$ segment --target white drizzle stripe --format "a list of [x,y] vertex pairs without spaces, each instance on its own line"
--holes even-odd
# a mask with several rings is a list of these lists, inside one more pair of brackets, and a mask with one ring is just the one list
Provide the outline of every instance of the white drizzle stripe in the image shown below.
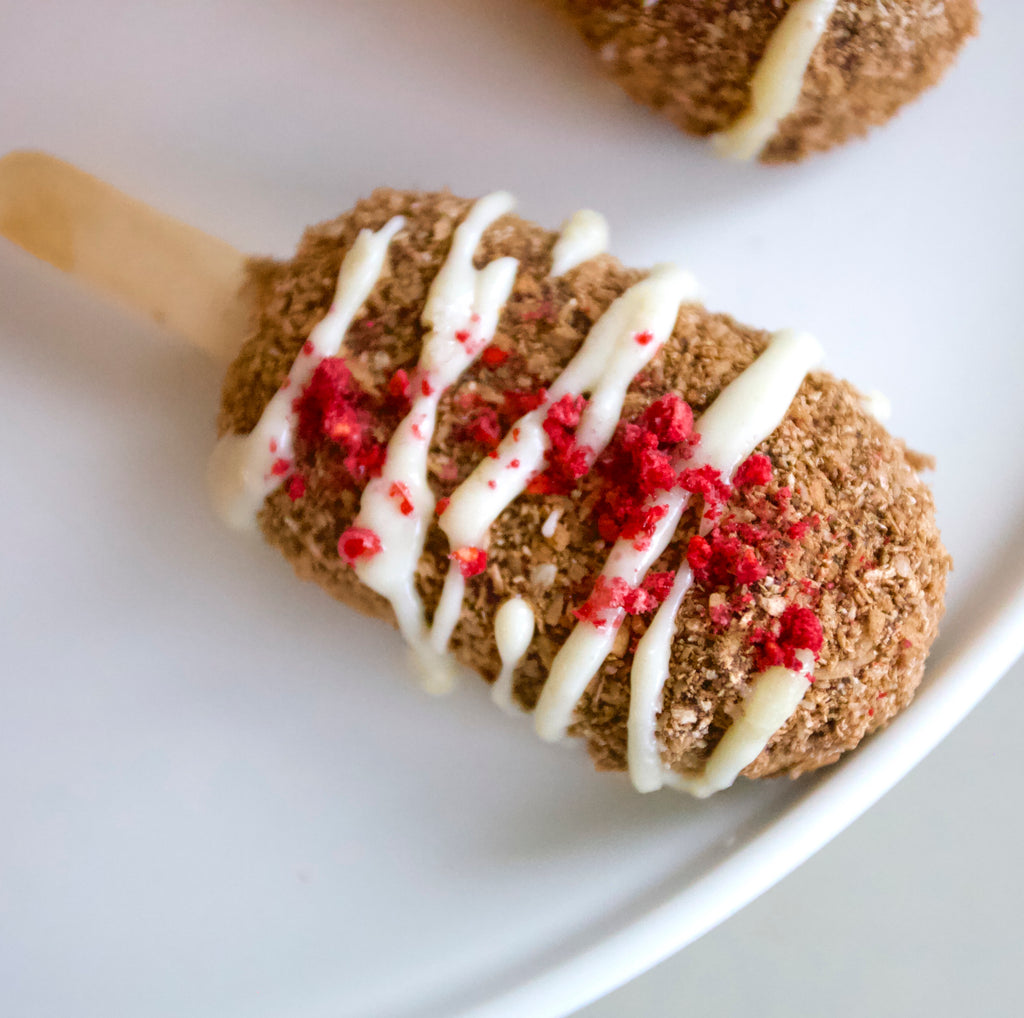
[[[287,378],[264,410],[255,428],[247,435],[227,434],[217,442],[209,463],[208,479],[215,510],[226,524],[235,529],[251,529],[265,498],[281,485],[291,469],[294,431],[297,417],[293,404],[323,359],[339,354],[352,320],[369,296],[381,274],[390,242],[405,224],[401,217],[394,217],[379,231],[362,230],[342,262],[333,301],[327,314],[314,328],[292,365]],[[275,473],[274,465],[280,461],[283,467]]]
[[[547,403],[517,420],[492,456],[485,457],[454,492],[439,522],[453,549],[484,547],[492,523],[525,489],[531,477],[544,467],[544,455],[550,444],[543,427],[548,407],[566,395],[591,394],[576,431],[576,441],[589,449],[588,467],[606,447],[621,416],[626,391],[634,376],[648,364],[672,333],[682,302],[697,297],[697,284],[689,274],[671,265],[659,265],[643,280],[623,293],[596,322],[578,352],[550,386]],[[435,653],[445,650],[458,619],[466,583],[454,562],[449,568],[430,640]]]
[[[688,466],[711,466],[726,478],[781,421],[807,371],[819,362],[823,351],[811,335],[785,329],[773,336],[765,352],[725,388],[694,426],[702,440]],[[610,651],[625,614],[620,608],[600,629],[588,621],[579,621],[555,658],[535,710],[535,728],[542,739],[553,742],[564,736],[579,697]],[[650,546],[640,551],[629,539],[616,541],[601,575],[624,579],[632,586],[637,586],[667,546],[689,501],[689,494],[677,488],[656,498],[653,503],[664,506],[668,512],[657,522]],[[642,687],[649,690],[656,680],[645,675],[640,678]],[[665,627],[670,641],[675,628]],[[663,653],[659,651],[650,658],[659,661]]]
[[552,252],[552,275],[559,276],[566,273],[607,250],[609,239],[609,228],[606,218],[596,211],[585,209],[577,212],[566,222]]
[[[778,427],[807,372],[821,362],[821,347],[811,335],[788,330],[776,334],[763,355],[729,386],[701,418],[700,458],[730,478],[741,461],[751,454],[758,444]],[[636,753],[629,749],[629,768],[632,781],[639,792],[660,788],[665,776],[656,742],[656,726],[664,685],[668,678],[671,643],[675,633],[675,620],[682,597],[669,597],[660,607],[638,646],[631,668],[630,743],[636,740]],[[691,580],[689,566],[684,563],[679,572],[672,593],[682,584],[688,590]]]
[[[496,457],[486,456],[454,492],[439,524],[454,548],[478,547],[501,512],[524,491],[531,477],[542,469],[549,443],[543,427],[548,406],[566,395],[591,394],[591,400],[581,416],[576,435],[577,442],[590,447],[593,459],[605,448],[619,420],[626,389],[637,373],[654,357],[673,330],[682,301],[696,299],[697,285],[690,275],[671,265],[659,265],[647,277],[620,296],[591,329],[581,348],[550,386],[547,403],[519,419],[500,443]],[[637,342],[636,337],[647,332],[652,336],[646,343]]]
[[631,671],[630,708],[627,726],[627,747],[628,769],[633,786],[640,792],[656,791],[662,784],[664,772],[654,727],[649,720],[660,712],[664,681],[669,669],[669,659],[677,612],[692,583],[692,572],[685,564],[677,573],[670,593],[658,610],[636,648]]
[[[500,313],[511,292],[518,264],[514,258],[499,258],[480,270],[474,269],[473,257],[486,228],[515,205],[510,194],[501,191],[479,200],[456,230],[448,256],[431,286],[421,320],[428,329],[415,375],[412,407],[390,439],[382,473],[365,487],[354,526],[370,528],[380,538],[381,550],[373,556],[357,561],[354,568],[361,581],[388,599],[393,606],[398,624],[420,668],[423,687],[433,693],[449,692],[455,680],[450,660],[433,652],[425,626],[422,603],[415,586],[415,574],[435,502],[427,480],[427,458],[436,423],[439,399],[472,363],[492,338]],[[400,497],[393,495],[396,484],[405,486]],[[402,512],[404,499],[411,503],[411,511]]]
[[717,154],[739,160],[747,160],[758,156],[775,133],[783,119],[791,113],[797,104],[811,57],[826,28],[837,0],[797,0],[789,8],[774,32],[751,80],[749,107],[730,127],[714,136],[713,142]]
[[711,754],[702,773],[693,777],[671,772],[666,775],[666,783],[678,790],[687,792],[699,798],[705,798],[732,785],[743,769],[755,760],[766,747],[771,738],[793,714],[803,699],[813,675],[813,654],[807,651],[797,651],[803,670],[792,670],[779,666],[769,668],[754,677],[751,691],[744,704],[742,716],[731,725]]
[[510,713],[516,711],[512,696],[512,678],[516,668],[528,650],[535,631],[535,615],[523,598],[516,596],[505,601],[499,608],[495,617],[495,639],[502,667],[498,677],[492,686],[491,693],[493,701],[504,710]]

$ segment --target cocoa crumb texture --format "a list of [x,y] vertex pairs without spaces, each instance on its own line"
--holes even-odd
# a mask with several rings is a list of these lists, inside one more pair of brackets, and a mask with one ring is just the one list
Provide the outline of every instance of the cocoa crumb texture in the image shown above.
[[[646,7],[638,0],[556,0],[597,54],[606,72],[638,101],[656,109],[689,134],[708,135],[728,127],[749,105],[751,78],[774,30],[794,0],[665,0]],[[977,31],[979,16],[973,0],[839,0],[807,70],[801,97],[761,156],[764,163],[792,162],[865,134],[870,127],[885,123],[905,104],[939,81],[966,40]]]
[[[741,588],[725,590],[710,580],[690,591],[680,612],[659,726],[667,764],[688,773],[699,769],[741,707],[763,647],[754,634],[777,632],[787,602],[811,609],[823,628],[816,677],[798,710],[744,773],[752,777],[801,773],[829,763],[887,722],[911,700],[940,620],[949,559],[935,524],[932,497],[915,470],[924,463],[863,410],[861,396],[849,385],[819,371],[807,377],[781,426],[759,448],[748,478],[723,509],[737,527],[770,517],[782,521],[774,567],[747,575]],[[308,229],[292,261],[255,260],[250,267],[255,304],[252,334],[226,375],[219,430],[246,433],[253,428],[304,341],[330,304],[341,261],[361,228],[379,229],[394,214],[406,216],[408,226],[394,238],[383,275],[346,338],[347,383],[363,393],[357,412],[371,421],[361,450],[386,441],[402,413],[402,372],[411,373],[420,351],[424,300],[470,202],[442,194],[378,190],[349,213]],[[520,260],[520,272],[491,346],[499,353],[480,359],[443,398],[429,461],[429,482],[438,500],[448,496],[492,445],[495,424],[502,434],[541,388],[552,382],[610,303],[643,275],[603,255],[558,278],[549,276],[555,234],[508,214],[489,227],[477,253],[477,265],[508,254]],[[505,598],[518,593],[533,607],[538,625],[531,647],[515,673],[514,695],[523,708],[533,708],[553,657],[568,635],[607,556],[607,497],[596,469],[568,493],[525,493],[499,517],[492,531],[485,569],[472,577],[451,650],[491,682],[500,668],[493,632],[494,613]],[[297,573],[363,613],[394,623],[389,603],[362,585],[338,552],[339,539],[358,513],[364,461],[332,442],[307,440],[296,440],[297,477],[268,498],[258,520],[265,536],[293,565]],[[697,415],[765,348],[767,334],[695,305],[682,307],[671,339],[629,388],[623,419],[637,418],[660,397],[677,393]],[[598,769],[624,770],[631,656],[650,615],[629,616],[611,654],[579,702],[572,733],[584,739]],[[439,527],[431,526],[416,579],[429,614],[437,603],[450,549]],[[698,499],[652,573],[675,571],[697,524]]]

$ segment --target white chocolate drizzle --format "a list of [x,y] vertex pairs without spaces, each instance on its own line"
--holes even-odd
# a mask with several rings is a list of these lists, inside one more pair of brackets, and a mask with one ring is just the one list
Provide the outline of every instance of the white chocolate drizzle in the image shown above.
[[[807,334],[786,330],[775,334],[765,352],[721,393],[694,426],[702,438],[691,464],[696,467],[708,465],[728,478],[755,447],[779,425],[806,373],[820,361],[821,349],[816,340]],[[654,763],[662,769],[653,734],[668,665],[675,615],[692,581],[685,563],[678,573],[671,591],[636,650],[631,677],[631,705],[629,726],[630,768],[635,785],[643,790],[653,782],[649,775]],[[626,613],[620,608],[601,627],[580,620],[556,656],[535,710],[535,729],[547,742],[563,738],[579,698],[610,652]],[[632,541],[621,539],[613,547],[602,573],[607,579],[624,578],[633,588],[641,583],[651,566],[667,547],[691,496],[678,488],[655,497],[654,503],[665,507],[666,513],[656,524],[650,545],[640,550]]]
[[286,378],[263,412],[255,428],[248,435],[226,434],[218,442],[211,456],[207,475],[214,508],[225,523],[234,529],[252,529],[264,499],[280,486],[291,472],[294,434],[297,416],[293,404],[323,359],[340,354],[347,331],[360,308],[370,295],[382,271],[390,241],[405,226],[402,217],[394,217],[379,231],[361,230],[341,265],[334,298],[327,315],[316,325],[294,361]]
[[516,596],[505,601],[499,608],[495,617],[495,639],[502,667],[498,677],[490,689],[493,701],[504,710],[511,713],[515,708],[512,696],[512,682],[514,671],[528,650],[535,631],[535,617],[533,611],[523,598]]
[[609,239],[609,228],[605,217],[596,211],[584,209],[575,213],[564,225],[552,253],[552,275],[559,277],[607,250]]
[[431,285],[421,320],[428,330],[413,381],[413,405],[390,439],[382,472],[365,486],[354,526],[370,528],[380,539],[381,551],[354,564],[361,582],[390,600],[401,632],[414,653],[424,688],[433,693],[449,692],[455,678],[448,657],[434,654],[424,620],[423,606],[415,584],[415,573],[436,501],[427,482],[427,458],[437,419],[437,408],[442,395],[475,360],[492,339],[501,311],[511,292],[519,262],[512,258],[499,258],[478,271],[472,261],[485,229],[496,219],[512,209],[514,203],[510,194],[501,191],[479,200],[456,230],[448,257]]
[[794,713],[802,700],[813,676],[813,654],[807,651],[796,651],[802,669],[795,670],[780,666],[771,667],[756,675],[751,682],[752,688],[743,705],[743,712],[727,730],[709,757],[700,775],[690,776],[670,771],[665,773],[665,784],[699,798],[705,798],[732,785],[743,769],[756,760],[774,735]]
[[[545,404],[518,419],[492,455],[484,458],[455,490],[439,522],[453,550],[484,548],[489,530],[498,516],[521,495],[532,477],[543,468],[549,441],[543,426],[548,407],[566,395],[591,395],[576,431],[575,442],[588,450],[588,466],[592,464],[609,443],[620,418],[627,388],[637,373],[648,364],[672,333],[682,302],[696,297],[697,285],[689,274],[672,265],[661,265],[619,297],[592,328],[581,348],[553,382]],[[432,632],[432,646],[437,653],[444,652],[459,617],[466,584],[458,565],[453,562],[447,573]]]
[[782,120],[794,110],[799,99],[807,69],[814,51],[823,35],[837,0],[797,0],[788,9],[772,35],[750,82],[750,99],[748,107],[731,126],[713,137],[716,153],[732,159],[748,160],[758,156],[776,132]]

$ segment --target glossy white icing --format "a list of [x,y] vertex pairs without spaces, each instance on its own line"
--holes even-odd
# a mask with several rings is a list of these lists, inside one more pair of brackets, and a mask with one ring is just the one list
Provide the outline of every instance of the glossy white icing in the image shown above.
[[516,710],[512,697],[512,682],[514,671],[528,650],[535,631],[535,619],[533,611],[523,598],[517,596],[506,600],[499,608],[495,618],[495,638],[502,666],[498,677],[492,686],[491,693],[493,701],[509,713]]
[[767,669],[751,679],[752,688],[744,703],[742,715],[732,723],[711,754],[701,774],[691,777],[673,772],[666,772],[666,784],[700,798],[705,798],[732,785],[741,772],[761,754],[774,734],[789,720],[801,702],[813,677],[814,657],[809,651],[797,651],[802,667],[799,672],[778,666]]
[[341,264],[334,298],[328,313],[315,327],[293,363],[285,381],[266,407],[254,430],[248,435],[227,434],[219,440],[211,456],[207,476],[214,507],[221,519],[234,529],[253,529],[256,516],[266,497],[282,484],[292,470],[293,440],[296,418],[293,403],[324,358],[338,355],[342,349],[345,335],[359,309],[369,296],[381,274],[390,242],[404,225],[402,217],[394,217],[379,231],[362,230]]
[[738,160],[747,160],[758,156],[776,132],[781,121],[793,111],[799,98],[810,59],[824,32],[837,0],[797,0],[788,9],[773,34],[751,80],[749,106],[730,127],[714,136],[713,140],[716,151],[721,155]]
[[451,690],[455,676],[449,657],[433,652],[425,625],[422,602],[415,585],[415,573],[436,501],[427,482],[427,457],[435,427],[439,400],[489,343],[513,285],[518,264],[514,258],[499,258],[478,271],[472,262],[483,233],[491,223],[514,207],[512,196],[500,191],[478,201],[455,231],[448,256],[430,288],[422,318],[427,333],[413,380],[413,405],[390,439],[382,473],[365,487],[354,526],[371,529],[380,539],[381,551],[354,564],[360,580],[390,601],[400,629],[418,664],[423,685],[429,692],[442,693]]
[[609,239],[609,228],[605,217],[596,211],[585,209],[577,212],[566,222],[552,252],[552,275],[560,276],[598,255],[607,251]]

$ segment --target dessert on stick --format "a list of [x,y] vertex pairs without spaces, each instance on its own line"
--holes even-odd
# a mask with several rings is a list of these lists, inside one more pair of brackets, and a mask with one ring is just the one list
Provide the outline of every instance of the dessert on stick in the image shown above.
[[558,0],[559,5],[598,55],[606,72],[635,99],[654,108],[691,135],[711,135],[719,154],[741,160],[759,158],[766,163],[791,162],[842,143],[888,121],[901,107],[938,82],[968,38],[977,31],[978,13],[974,0],[890,0],[743,0]]
[[[397,626],[411,647],[414,672],[433,693],[452,688],[455,659],[484,675],[502,707],[529,710],[542,739],[581,736],[599,769],[626,770],[641,792],[671,786],[704,797],[745,776],[801,773],[832,762],[911,701],[941,615],[948,559],[935,524],[931,496],[917,473],[927,462],[888,435],[853,388],[820,370],[821,348],[812,336],[789,329],[770,335],[703,308],[690,274],[670,264],[642,272],[625,268],[606,252],[607,228],[594,212],[577,213],[556,233],[517,218],[506,192],[468,201],[448,194],[381,189],[338,218],[308,229],[292,260],[242,259],[204,233],[185,234],[202,259],[218,251],[235,269],[207,282],[206,303],[221,323],[214,331],[162,304],[160,317],[213,353],[237,350],[226,376],[210,479],[218,512],[233,527],[258,529],[306,577],[346,604]],[[57,259],[29,215],[13,226],[8,211],[100,188],[117,205],[117,192],[48,157],[19,155],[0,161],[0,230],[72,273],[91,263],[92,222],[78,219],[73,198],[63,202],[61,230],[75,238],[76,259]],[[160,275],[161,218],[142,208],[136,242]],[[104,287],[131,302],[135,291],[119,280]],[[33,159],[46,164],[46,173],[25,172]],[[91,268],[86,280],[112,278]]]

